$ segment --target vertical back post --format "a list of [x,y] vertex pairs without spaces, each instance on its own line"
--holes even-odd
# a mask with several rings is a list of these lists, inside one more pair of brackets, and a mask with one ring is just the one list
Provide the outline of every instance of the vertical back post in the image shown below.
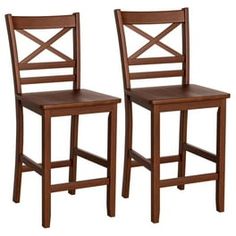
[[11,14],[8,14],[4,17],[6,17],[6,21],[7,29],[9,37],[10,48],[12,61],[12,67],[14,80],[14,84],[15,94],[20,94],[22,93],[20,79],[20,75],[18,61],[18,55],[16,43],[16,40],[14,32],[14,28]]
[[74,49],[73,54],[74,52],[74,59],[76,62],[76,66],[75,64],[74,71],[75,79],[73,83],[73,89],[75,90],[79,90],[80,88],[80,75],[81,71],[80,58],[80,17],[79,13],[74,13],[75,19],[75,27],[73,31]]
[[125,37],[123,25],[121,12],[118,8],[116,11],[115,9],[115,16],[117,28],[119,40],[120,42],[119,44],[120,48],[120,52],[122,65],[124,89],[130,89],[131,86],[130,85],[129,73],[128,58],[126,46],[126,42]]
[[183,55],[185,56],[185,60],[183,64],[184,75],[182,80],[182,84],[189,84],[190,77],[189,68],[189,19],[188,8],[183,8],[184,14],[184,23],[182,25],[183,29],[182,27],[183,36],[182,34],[183,50]]

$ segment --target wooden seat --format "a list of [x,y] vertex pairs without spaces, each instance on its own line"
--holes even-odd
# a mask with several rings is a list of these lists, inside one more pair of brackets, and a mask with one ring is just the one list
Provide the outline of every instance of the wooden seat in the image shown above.
[[120,101],[118,98],[85,89],[78,90],[66,90],[58,91],[42,92],[26,93],[17,97],[22,103],[26,107],[40,114],[47,109],[60,109],[81,107],[88,106],[95,106],[111,105]]
[[188,85],[182,85],[166,86],[139,88],[128,90],[126,92],[131,98],[133,100],[137,103],[141,105],[149,107],[153,104],[163,104],[193,102],[209,100],[222,99],[227,98],[228,94],[223,92],[208,88],[197,85],[190,84]]
[[[122,194],[125,199],[129,197],[131,167],[143,166],[151,172],[151,220],[154,224],[159,221],[160,203],[160,188],[177,185],[183,191],[185,184],[216,180],[216,207],[219,212],[224,212],[224,182],[225,150],[226,100],[230,95],[227,93],[189,83],[189,31],[188,8],[183,9],[174,11],[130,12],[115,10],[115,14],[119,40],[123,75],[126,118],[125,139],[125,153],[124,166],[123,187]],[[195,146],[187,142],[187,128],[188,110],[193,109],[208,108],[217,107],[217,142],[216,153],[212,153]],[[151,157],[145,157],[133,149],[132,142],[133,118],[132,107],[132,103],[136,103],[150,111],[151,117]],[[169,111],[180,111],[179,151],[175,155],[160,157],[160,113]],[[216,171],[211,173],[185,176],[186,151],[197,155],[216,164]],[[137,80],[158,78],[164,78],[181,77],[181,85],[176,85],[152,87],[133,88],[132,81]],[[170,179],[160,179],[160,163],[178,162],[178,177]],[[180,26],[182,40],[181,51],[174,49],[165,43],[162,39]],[[129,30],[146,40],[144,44],[134,52],[130,52],[127,41]],[[169,70],[156,70],[152,68],[156,65],[169,65],[180,64],[182,68]],[[164,29],[155,36],[153,36],[153,31],[147,28],[152,34],[145,32],[145,26],[149,26],[163,25]],[[166,53],[164,56],[157,53],[154,56],[147,53],[153,47],[159,47]],[[131,68],[134,67],[142,67],[140,72]],[[142,68],[144,66],[152,66],[149,71]],[[137,43],[132,37],[132,44],[137,45]]]
[[[51,192],[67,191],[71,194],[75,194],[75,190],[79,188],[92,187],[103,185],[107,185],[107,214],[110,216],[115,216],[115,197],[116,163],[116,130],[117,104],[121,100],[118,98],[80,88],[80,37],[79,12],[72,15],[58,16],[24,17],[6,15],[6,20],[10,45],[15,88],[17,128],[16,129],[16,157],[13,199],[15,203],[20,201],[21,180],[23,172],[34,171],[42,176],[42,224],[45,228],[50,226],[51,208]],[[77,147],[78,135],[79,115],[102,112],[108,113],[108,131],[107,158],[103,158]],[[41,115],[42,119],[42,163],[38,163],[24,153],[23,148],[23,107],[27,108]],[[57,116],[64,116],[66,115],[71,116],[70,158],[62,161],[51,161],[51,118]],[[77,156],[107,168],[107,176],[102,178],[83,180],[78,181],[76,176],[77,170]],[[22,92],[22,86],[33,84],[46,83],[53,83],[56,82],[73,82],[73,89],[69,90],[25,93]],[[57,41],[68,32],[72,32],[72,38],[73,48],[72,56],[67,55],[56,48],[53,43]],[[22,59],[19,59],[19,50],[23,44],[18,44],[18,34],[31,40],[40,46]],[[69,167],[69,181],[65,183],[51,184],[51,168]],[[52,28],[54,35],[45,42],[34,34],[34,30],[46,32]],[[56,60],[42,61],[37,58],[45,49],[58,58]],[[45,71],[45,69],[50,70],[57,70],[56,75],[46,71],[49,74],[45,75],[34,76],[38,70]],[[60,69],[71,69],[72,73],[65,72],[64,76]],[[29,72],[34,71],[36,72],[24,77],[24,72]]]

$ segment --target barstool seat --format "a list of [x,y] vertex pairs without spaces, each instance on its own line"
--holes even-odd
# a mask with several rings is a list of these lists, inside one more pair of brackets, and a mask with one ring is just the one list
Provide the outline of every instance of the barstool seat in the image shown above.
[[176,103],[178,104],[188,102],[198,102],[202,101],[220,99],[229,97],[229,94],[224,92],[201,86],[192,84],[186,85],[178,85],[166,86],[152,87],[138,88],[134,88],[130,90],[126,90],[126,94],[133,100],[137,102],[142,101],[142,104],[148,106],[152,104],[171,104]]
[[87,106],[99,106],[112,104],[117,103],[121,100],[120,99],[104,94],[85,89],[81,89],[76,91],[69,90],[42,92],[26,93],[21,95],[17,95],[17,99],[21,101],[24,106],[36,112],[40,110],[49,109],[56,109],[73,108]]

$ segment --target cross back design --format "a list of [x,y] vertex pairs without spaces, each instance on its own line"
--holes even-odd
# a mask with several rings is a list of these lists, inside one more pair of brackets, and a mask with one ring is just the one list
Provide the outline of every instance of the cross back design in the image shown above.
[[18,32],[36,43],[40,46],[22,60],[21,59],[20,64],[26,64],[39,55],[42,51],[47,50],[48,50],[65,61],[72,61],[73,59],[63,53],[55,48],[51,46],[52,44],[58,40],[69,31],[70,31],[71,28],[64,28],[61,30],[45,42],[40,39],[34,35],[25,30],[17,30],[17,32]]
[[131,55],[130,55],[128,59],[136,59],[151,47],[154,45],[157,45],[166,51],[170,53],[176,57],[181,56],[182,56],[181,54],[172,48],[168,46],[162,42],[160,40],[180,25],[180,23],[173,23],[165,29],[156,36],[154,37],[150,35],[136,26],[135,26],[131,24],[125,26],[127,27],[143,37],[149,40],[149,42],[147,43]]

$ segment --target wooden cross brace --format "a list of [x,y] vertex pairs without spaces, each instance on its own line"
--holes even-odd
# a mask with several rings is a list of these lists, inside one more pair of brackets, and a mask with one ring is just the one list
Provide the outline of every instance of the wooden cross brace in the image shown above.
[[61,30],[47,41],[45,42],[41,40],[32,34],[27,31],[23,30],[16,30],[23,35],[36,43],[40,45],[40,47],[39,47],[30,54],[23,59],[20,63],[29,63],[29,62],[43,51],[46,49],[50,51],[59,57],[66,61],[71,61],[72,59],[66,55],[59,51],[50,45],[52,44],[60,38],[70,30],[70,28],[64,28]]

